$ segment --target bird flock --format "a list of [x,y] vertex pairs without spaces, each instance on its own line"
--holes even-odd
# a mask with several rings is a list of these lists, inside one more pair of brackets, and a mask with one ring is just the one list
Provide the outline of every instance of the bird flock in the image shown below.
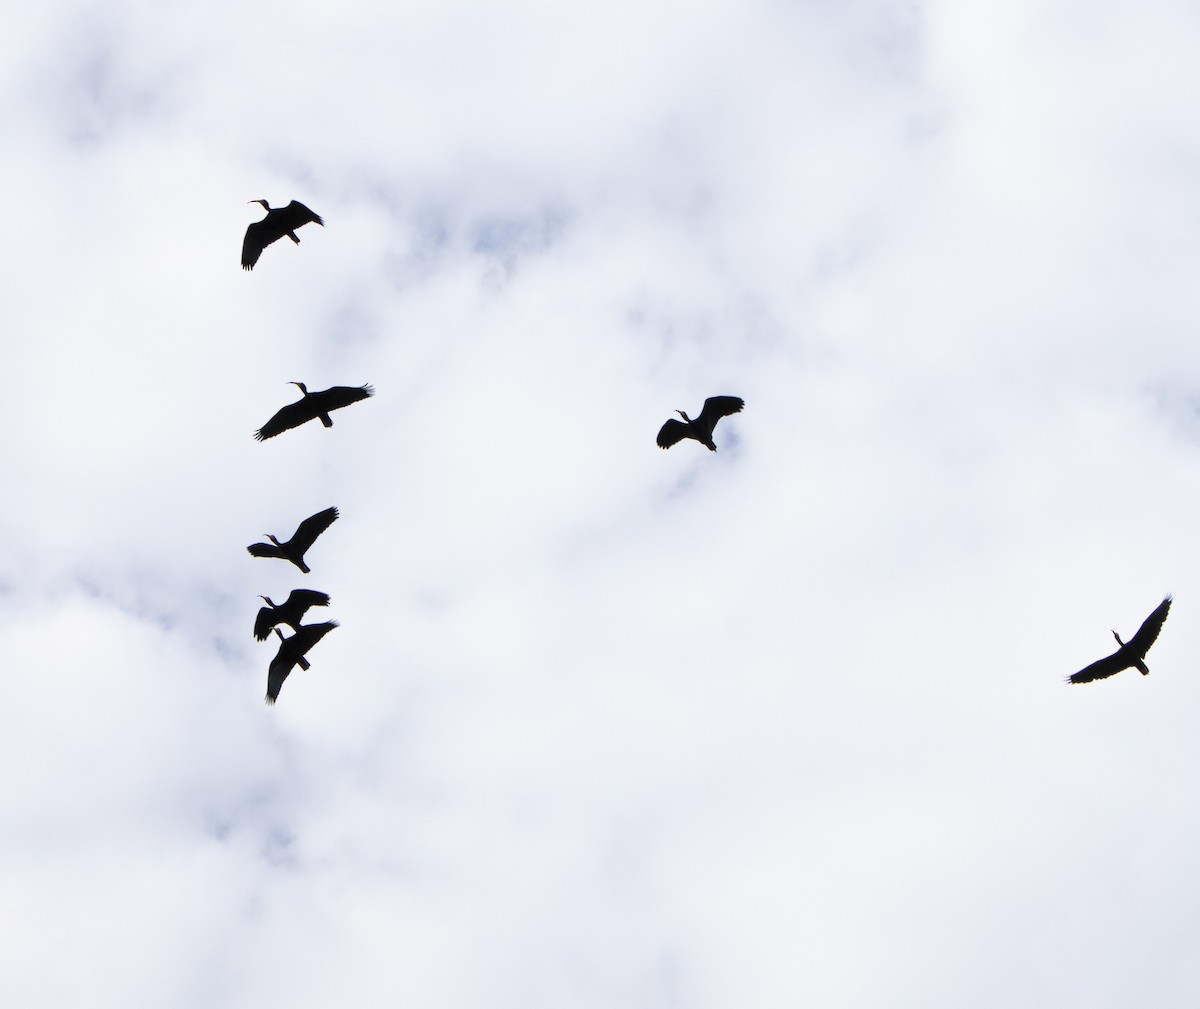
[[[275,604],[269,596],[259,596],[265,604],[258,612],[254,626],[254,638],[259,641],[269,640],[272,630],[280,640],[279,648],[268,669],[266,703],[275,704],[286,678],[297,665],[303,670],[311,668],[306,654],[331,631],[340,625],[335,620],[303,624],[304,616],[311,607],[327,607],[331,600],[327,593],[297,587],[282,604]],[[298,387],[302,398],[279,409],[253,436],[263,442],[318,418],[326,429],[334,425],[329,413],[375,395],[369,384],[356,387],[338,386],[311,393],[304,382],[289,382]],[[242,268],[250,272],[267,246],[286,236],[299,245],[295,230],[309,222],[324,226],[322,218],[295,199],[285,208],[271,208],[266,199],[249,202],[261,204],[268,216],[248,226],[243,243]],[[267,541],[251,544],[246,549],[253,556],[287,560],[305,574],[311,573],[305,556],[320,535],[340,517],[337,507],[330,507],[303,519],[289,539],[281,542],[274,534],[265,534]],[[294,633],[286,638],[279,628],[280,623],[291,627]]]
[[[307,624],[301,623],[309,608],[329,606],[330,596],[310,589],[294,589],[283,604],[275,604],[268,596],[259,596],[266,604],[259,610],[254,627],[255,640],[267,641],[273,629],[281,644],[269,667],[266,703],[275,704],[284,681],[294,667],[310,668],[306,653],[339,624],[335,621]],[[337,386],[311,393],[303,382],[290,382],[299,388],[302,398],[279,409],[253,436],[262,442],[318,418],[326,429],[334,425],[329,413],[375,395],[372,386]],[[1107,678],[1131,667],[1146,675],[1150,674],[1144,659],[1161,631],[1173,599],[1168,594],[1127,643],[1113,630],[1119,649],[1066,678],[1068,683],[1079,684]],[[286,236],[295,244],[301,243],[295,231],[309,222],[324,226],[323,218],[295,199],[283,208],[271,208],[266,199],[248,201],[262,205],[267,217],[248,225],[243,243],[241,265],[248,272],[254,268],[266,247]],[[718,450],[713,438],[717,422],[744,410],[743,398],[720,394],[706,399],[699,414],[693,418],[680,409],[675,411],[683,420],[669,419],[660,428],[655,443],[664,450],[690,438],[713,452]],[[290,539],[281,543],[273,534],[265,534],[269,542],[254,543],[246,549],[254,557],[273,557],[289,561],[306,574],[311,572],[304,555],[339,516],[338,508],[332,506],[301,521]],[[295,633],[285,638],[277,625],[286,623]]]

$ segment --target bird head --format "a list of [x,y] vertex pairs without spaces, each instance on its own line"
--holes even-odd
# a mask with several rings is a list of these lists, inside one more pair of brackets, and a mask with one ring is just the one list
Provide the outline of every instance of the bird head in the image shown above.
[[259,598],[263,600],[268,606],[275,608],[275,605],[269,597],[260,594]]
[[686,422],[690,423],[690,419],[685,411],[679,410],[674,411],[679,414],[683,419]]
[[252,204],[256,203],[261,205],[265,210],[269,212],[271,208],[270,207],[268,201],[264,199],[258,199],[254,200],[248,201],[248,203]]
[[306,385],[302,382],[293,381],[288,383],[297,386],[303,395],[308,395]]
[[1126,643],[1122,640],[1118,633],[1114,630],[1110,631],[1118,644],[1124,647]]
[[278,547],[280,544],[276,537],[272,534],[267,533],[263,535]]

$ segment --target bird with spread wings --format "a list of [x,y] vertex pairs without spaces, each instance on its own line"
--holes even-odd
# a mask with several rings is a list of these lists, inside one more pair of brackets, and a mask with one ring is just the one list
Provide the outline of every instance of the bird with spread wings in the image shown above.
[[1144,661],[1146,654],[1158,637],[1165,621],[1173,598],[1168,595],[1146,619],[1136,633],[1128,642],[1124,642],[1115,630],[1111,632],[1120,646],[1116,652],[1091,664],[1068,678],[1068,682],[1075,684],[1088,682],[1109,677],[1127,668],[1136,668],[1144,675],[1149,675],[1149,670]]
[[268,439],[315,419],[319,419],[324,427],[328,428],[334,425],[329,415],[330,411],[343,408],[375,395],[373,387],[368,384],[358,387],[337,386],[310,393],[303,382],[288,382],[300,388],[302,398],[278,410],[255,434],[255,439],[261,441]]
[[717,450],[712,438],[716,424],[722,418],[740,412],[744,406],[744,400],[739,397],[729,396],[717,396],[706,399],[701,412],[696,418],[689,418],[685,411],[676,410],[684,420],[680,421],[673,418],[666,421],[657,435],[657,443],[660,448],[666,449],[687,438],[697,440],[711,451]]
[[248,552],[254,557],[273,557],[287,560],[294,564],[304,573],[310,573],[310,569],[304,560],[304,555],[318,537],[340,516],[337,507],[330,507],[303,520],[289,540],[281,543],[273,534],[265,534],[270,543],[255,543],[247,547]]
[[296,229],[310,222],[323,226],[323,219],[302,203],[293,200],[284,208],[271,208],[267,199],[248,201],[261,204],[267,213],[266,217],[249,225],[244,238],[241,262],[243,270],[252,270],[266,247],[285,236],[289,237],[296,245],[301,241],[295,234]]

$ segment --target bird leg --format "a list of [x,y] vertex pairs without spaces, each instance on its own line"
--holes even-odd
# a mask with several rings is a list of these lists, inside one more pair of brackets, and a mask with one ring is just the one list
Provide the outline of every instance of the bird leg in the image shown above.
[[300,244],[300,240],[297,236],[294,231],[288,231],[287,236],[296,244]]

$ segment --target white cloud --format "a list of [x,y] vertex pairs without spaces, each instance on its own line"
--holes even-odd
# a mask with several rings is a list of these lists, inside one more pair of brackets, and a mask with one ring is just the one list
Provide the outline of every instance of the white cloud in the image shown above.
[[[885,3],[625,4],[581,12],[549,4],[144,7],[32,12],[6,45],[8,351],[0,460],[0,761],[7,799],[0,835],[10,912],[0,992],[11,1005],[310,1005],[388,1000],[433,1005],[949,1005],[1195,1003],[1190,866],[1195,830],[1190,540],[1197,493],[1195,306],[1195,16],[1183,5],[916,6]],[[261,703],[272,646],[251,639],[258,592],[280,597],[300,584],[330,592],[339,623],[270,709]],[[1144,679],[1131,673],[1083,688],[1061,682],[1135,629],[1167,591],[1177,598]],[[261,445],[252,432],[296,393],[288,382],[376,385],[377,397]],[[240,271],[240,240],[259,199],[304,201],[325,218]],[[721,392],[745,397],[746,411],[719,424],[716,456],[689,442],[662,453],[653,438],[665,418]],[[312,550],[313,574],[247,555],[244,546],[333,504],[343,513]]]

